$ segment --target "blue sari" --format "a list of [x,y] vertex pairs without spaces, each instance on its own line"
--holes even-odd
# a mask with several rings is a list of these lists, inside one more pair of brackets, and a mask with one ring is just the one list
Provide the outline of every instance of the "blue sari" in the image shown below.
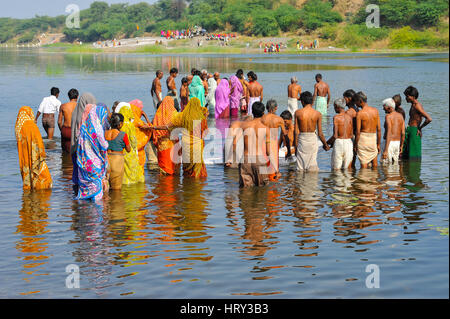
[[107,120],[107,111],[105,107],[101,106],[93,106],[87,109],[88,114],[84,114],[85,119],[80,128],[80,132],[78,140],[77,153],[77,159],[79,187],[77,199],[91,199],[100,200],[103,196],[103,180],[105,179],[107,170],[107,153],[108,143],[104,136],[104,130]]

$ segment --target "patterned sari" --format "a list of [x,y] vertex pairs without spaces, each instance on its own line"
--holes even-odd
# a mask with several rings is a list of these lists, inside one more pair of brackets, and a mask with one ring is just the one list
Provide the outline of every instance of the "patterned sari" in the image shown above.
[[131,152],[124,154],[124,169],[123,184],[128,185],[140,182],[144,182],[145,180],[143,167],[139,164],[138,147],[138,141],[136,135],[136,128],[132,121],[133,121],[135,117],[131,108],[130,104],[126,103],[121,103],[117,106],[116,111],[124,116],[124,122],[121,131],[125,132],[128,136],[130,143],[131,148]]
[[197,74],[195,77],[194,75],[192,82],[189,86],[189,97],[190,99],[194,98],[194,97],[199,99],[201,106],[203,107],[206,105],[205,90],[203,83],[201,79]]
[[137,149],[138,151],[139,163],[144,170],[146,160],[145,147],[149,141],[151,135],[151,131],[143,129],[146,123],[141,120],[143,104],[140,100],[134,100],[129,103],[133,112],[134,118],[133,124],[136,128]]
[[[178,154],[171,154],[174,146],[174,141],[170,140],[170,132],[162,130],[155,130],[153,133],[153,144],[157,147],[157,151],[158,163],[161,173],[167,175],[173,175],[176,173],[178,165],[174,161]],[[153,122],[153,126],[160,126],[167,125],[170,123],[177,112],[174,106],[174,100],[171,96],[166,96],[163,100],[156,113]]]
[[207,120],[205,114],[207,110],[202,108],[199,99],[194,97],[189,102],[185,109],[181,113],[177,113],[172,120],[172,126],[185,129],[182,135],[183,165],[183,175],[185,176],[197,178],[207,177],[207,173],[203,158],[204,141],[202,137],[205,130],[207,130]]
[[23,181],[23,190],[36,190],[52,188],[52,179],[49,170],[45,161],[46,156],[44,144],[39,130],[34,121],[34,114],[31,108],[27,106],[23,106],[19,111],[15,126],[15,130],[19,159],[20,168]]
[[78,136],[77,151],[77,159],[79,187],[78,194],[76,199],[89,199],[100,200],[103,196],[103,182],[106,177],[107,167],[107,155],[108,143],[105,139],[104,134],[104,128],[107,121],[107,111],[105,107],[90,104],[86,106],[85,110],[82,116],[80,131]]

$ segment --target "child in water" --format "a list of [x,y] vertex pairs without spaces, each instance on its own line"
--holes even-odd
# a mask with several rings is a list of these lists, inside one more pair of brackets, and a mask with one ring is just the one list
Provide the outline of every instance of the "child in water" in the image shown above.
[[188,104],[189,96],[188,80],[187,77],[183,77],[181,81],[182,85],[180,89],[180,94],[181,106],[180,111],[183,111],[185,106]]
[[105,139],[109,142],[108,153],[108,160],[109,164],[108,171],[108,178],[111,190],[120,190],[122,186],[122,182],[124,173],[124,156],[123,151],[125,148],[128,153],[131,151],[131,146],[129,142],[127,134],[124,132],[120,131],[123,125],[124,119],[123,114],[113,113],[110,120],[111,129],[105,132]]

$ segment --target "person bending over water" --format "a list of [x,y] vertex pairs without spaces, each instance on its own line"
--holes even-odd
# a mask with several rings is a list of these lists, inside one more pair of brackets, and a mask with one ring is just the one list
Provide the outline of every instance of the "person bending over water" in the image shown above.
[[383,101],[383,108],[386,114],[384,128],[385,126],[385,132],[384,137],[385,141],[385,145],[382,157],[383,161],[389,163],[397,163],[401,155],[401,151],[403,147],[404,138],[405,134],[405,125],[403,117],[399,112],[395,111],[395,102],[392,98],[388,98]]
[[345,110],[346,102],[344,98],[341,98],[334,101],[334,108],[337,115],[334,116],[333,121],[334,126],[333,131],[333,135],[327,142],[333,149],[331,166],[333,170],[347,169],[351,169],[353,157],[353,143],[352,139],[353,135],[353,122],[352,118]]
[[368,168],[369,163],[372,163],[372,168],[377,168],[377,156],[380,151],[381,133],[380,120],[379,113],[377,109],[368,105],[367,102],[367,96],[362,92],[358,92],[355,96],[356,105],[362,109],[357,113],[356,124],[357,126],[356,130],[355,143],[356,147],[355,151],[361,164],[361,168]]
[[[419,92],[415,87],[409,86],[404,92],[405,97],[407,102],[411,104],[409,115],[408,129],[406,129],[404,147],[402,154],[403,154],[402,158],[413,160],[421,160],[422,154],[421,149],[422,129],[430,123],[432,122],[432,119],[428,113],[424,109],[421,103],[417,100],[419,96]],[[425,120],[422,124],[422,121],[425,117]]]
[[324,137],[322,130],[322,114],[312,107],[313,97],[309,91],[306,91],[301,94],[300,98],[303,108],[296,111],[294,117],[294,146],[296,147],[297,167],[298,170],[313,171],[318,171],[317,159],[318,145],[317,136],[319,136],[325,150],[328,151],[329,147]]
[[115,190],[120,190],[122,187],[124,172],[124,155],[123,150],[125,149],[128,154],[131,150],[131,146],[128,139],[128,135],[124,132],[120,131],[123,125],[124,119],[122,114],[113,113],[111,117],[110,123],[111,129],[105,132],[105,137],[109,144],[108,149],[108,177],[110,189]]
[[71,89],[68,93],[69,98],[69,102],[61,105],[58,118],[58,126],[61,132],[61,146],[63,151],[70,154],[71,142],[71,122],[72,114],[77,104],[79,93],[76,89]]
[[330,95],[330,89],[328,84],[322,80],[322,75],[318,73],[315,77],[316,83],[314,86],[313,105],[315,102],[315,109],[321,113],[321,114],[326,116],[331,96]]

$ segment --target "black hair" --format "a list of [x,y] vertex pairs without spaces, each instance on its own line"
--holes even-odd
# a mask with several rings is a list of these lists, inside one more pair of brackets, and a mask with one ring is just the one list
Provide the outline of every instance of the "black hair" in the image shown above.
[[252,79],[256,81],[257,79],[257,75],[252,71],[250,71],[247,75],[248,77],[252,77]]
[[261,102],[254,102],[252,106],[252,113],[254,117],[255,118],[259,118],[263,116],[264,114],[265,107],[263,103]]
[[293,116],[292,118],[292,113],[290,111],[286,110],[284,111],[280,114],[280,117],[284,120],[292,120]]
[[300,96],[300,101],[305,105],[312,104],[313,102],[313,96],[311,92],[307,91],[303,92],[302,92]]
[[360,92],[356,93],[354,98],[355,100],[355,102],[359,102],[364,101],[362,102],[367,103],[367,97],[361,90]]
[[405,89],[404,94],[407,96],[413,96],[416,100],[419,96],[419,93],[417,89],[418,88],[416,88],[412,86],[409,86]]
[[182,84],[187,83],[188,83],[188,78],[187,77],[183,77],[181,80],[181,82]]
[[395,102],[396,103],[396,107],[400,106],[402,102],[402,99],[400,94],[397,94],[392,97],[392,98]]
[[322,75],[319,73],[320,74],[316,74],[315,78],[318,79],[322,79]]
[[356,93],[353,89],[349,89],[347,90],[343,93],[343,97],[349,98],[353,100]]
[[124,122],[124,116],[122,114],[118,113],[114,113],[111,115],[110,124],[111,128],[114,129],[118,129],[120,125],[120,124]]
[[202,75],[201,71],[197,70],[195,70],[193,75],[195,76],[196,75],[200,77],[201,79]]
[[175,68],[170,69],[170,74],[177,73],[178,73],[178,69],[174,67]]
[[74,89],[71,89],[70,91],[69,89],[68,96],[70,100],[78,99],[79,95],[79,94],[78,90]]
[[242,78],[242,77],[244,73],[242,69],[238,69],[236,73],[236,75],[238,78]]
[[156,76],[160,76],[158,75],[162,73],[162,71],[161,70],[157,70],[156,72]]
[[267,111],[269,112],[273,110],[278,106],[276,100],[272,99],[271,99],[267,101],[266,106]]
[[191,71],[191,75],[195,75],[195,72],[198,70],[196,68],[192,68]]
[[59,89],[55,87],[52,87],[50,91],[51,93],[51,95],[55,96],[60,93]]

